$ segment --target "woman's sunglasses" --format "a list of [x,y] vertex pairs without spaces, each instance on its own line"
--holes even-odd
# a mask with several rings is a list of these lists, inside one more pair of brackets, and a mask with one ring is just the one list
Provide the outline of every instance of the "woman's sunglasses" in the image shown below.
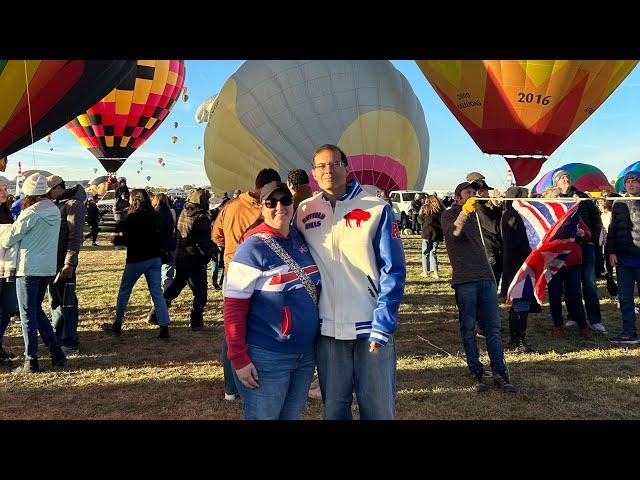
[[284,196],[278,199],[273,199],[269,198],[264,201],[264,206],[271,209],[276,207],[278,202],[279,202],[284,206],[288,206],[292,205],[293,201],[293,197],[291,196]]

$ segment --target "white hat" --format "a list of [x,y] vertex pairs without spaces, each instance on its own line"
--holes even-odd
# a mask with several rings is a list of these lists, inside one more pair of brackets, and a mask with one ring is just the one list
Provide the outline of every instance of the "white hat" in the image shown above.
[[27,177],[23,184],[22,189],[25,195],[36,196],[45,195],[47,188],[47,181],[46,177],[38,173],[36,173]]

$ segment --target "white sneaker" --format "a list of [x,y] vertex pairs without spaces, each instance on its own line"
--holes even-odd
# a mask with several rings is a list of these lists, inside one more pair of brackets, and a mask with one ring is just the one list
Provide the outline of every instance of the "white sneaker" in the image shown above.
[[433,278],[435,279],[439,279],[440,277],[437,271],[434,271],[433,274]]
[[572,320],[568,320],[570,321],[565,322],[564,327],[567,328],[577,328],[577,322]]
[[224,398],[225,401],[234,401],[236,399],[236,395],[234,394],[229,394],[225,393]]
[[423,271],[422,273],[421,271],[420,277],[424,277],[422,278],[428,277],[428,273]]
[[640,308],[637,306],[635,306],[634,309],[635,314],[640,314]]
[[600,322],[596,323],[591,325],[591,329],[598,332],[606,335],[608,333],[605,326]]

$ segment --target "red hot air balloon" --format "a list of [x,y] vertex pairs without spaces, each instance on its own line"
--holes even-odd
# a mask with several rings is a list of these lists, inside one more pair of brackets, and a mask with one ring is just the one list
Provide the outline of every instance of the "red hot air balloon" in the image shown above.
[[116,172],[131,154],[138,148],[155,132],[174,106],[182,88],[185,76],[185,66],[183,60],[138,60],[136,70],[124,79],[119,85],[100,101],[66,126],[81,144],[92,152],[108,172]]

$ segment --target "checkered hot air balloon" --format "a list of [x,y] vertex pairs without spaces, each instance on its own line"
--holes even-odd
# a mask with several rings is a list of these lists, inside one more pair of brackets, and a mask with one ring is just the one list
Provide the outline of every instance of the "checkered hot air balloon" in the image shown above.
[[81,115],[66,125],[79,142],[94,155],[108,172],[116,172],[131,154],[147,140],[165,119],[175,104],[183,86],[185,77],[185,66],[183,60],[138,60],[136,70],[124,80],[103,99]]

